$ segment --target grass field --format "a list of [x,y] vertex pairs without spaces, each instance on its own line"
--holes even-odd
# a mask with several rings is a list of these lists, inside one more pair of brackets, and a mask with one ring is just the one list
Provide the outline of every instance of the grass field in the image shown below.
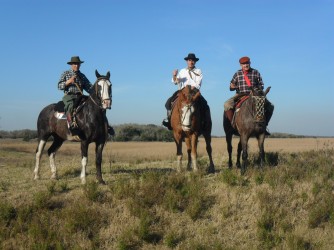
[[[25,142],[21,140],[0,140],[0,249],[273,249],[332,249],[334,245],[334,138],[266,139],[265,145],[267,165],[262,171],[256,167],[257,143],[255,139],[251,139],[249,143],[251,165],[245,176],[240,176],[238,169],[228,170],[225,138],[214,138],[212,143],[214,160],[217,172],[212,174],[184,172],[175,173],[176,161],[174,143],[152,142],[108,142],[105,148],[102,170],[107,185],[102,186],[95,184],[94,145],[90,145],[88,168],[88,184],[80,185],[81,160],[79,143],[66,142],[56,155],[59,179],[55,182],[48,179],[51,175],[46,152],[42,157],[41,170],[41,180],[33,182],[33,173],[36,142]],[[203,139],[199,141],[199,165],[204,170],[208,163]],[[236,137],[233,142],[235,152],[237,141]]]

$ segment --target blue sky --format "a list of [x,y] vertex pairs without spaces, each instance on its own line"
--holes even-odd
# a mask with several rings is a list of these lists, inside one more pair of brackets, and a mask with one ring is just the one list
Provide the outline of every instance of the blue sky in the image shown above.
[[184,58],[190,51],[200,58],[196,66],[202,70],[204,75],[201,91],[211,107],[214,135],[224,135],[222,126],[223,102],[235,93],[229,91],[229,83],[233,75],[239,68],[238,59],[246,55],[251,58],[252,67],[259,70],[266,86],[272,86],[268,98],[275,106],[275,111],[269,127],[270,131],[303,135],[334,136],[334,106],[333,102],[334,82],[334,27],[331,22],[334,11],[334,0],[309,0],[279,1],[267,0],[239,1],[211,0],[203,1],[177,0],[165,1],[109,0],[90,1],[82,0],[32,1],[2,0],[0,4],[0,25],[1,29],[0,56],[1,89],[0,94],[0,130],[36,129],[36,120],[41,109],[48,104],[61,100],[63,93],[57,89],[57,83],[62,72],[70,67],[66,63],[71,56],[79,55],[85,62],[80,69],[91,82],[95,81],[95,68],[103,75],[110,70],[113,87],[113,105],[107,116],[111,124],[135,123],[160,125],[166,114],[164,106],[166,99],[177,89],[171,82],[172,69],[186,67]]

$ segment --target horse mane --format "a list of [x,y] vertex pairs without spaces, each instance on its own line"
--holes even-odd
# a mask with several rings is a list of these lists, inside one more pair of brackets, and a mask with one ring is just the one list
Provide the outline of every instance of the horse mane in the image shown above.
[[198,101],[201,94],[199,90],[195,88],[192,89],[190,85],[187,85],[187,86],[180,90],[179,89],[179,94],[178,94],[180,101],[186,101],[188,103],[197,102],[197,99]]

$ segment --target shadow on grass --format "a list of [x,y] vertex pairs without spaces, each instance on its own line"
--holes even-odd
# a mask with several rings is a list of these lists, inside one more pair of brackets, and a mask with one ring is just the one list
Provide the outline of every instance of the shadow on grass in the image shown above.
[[121,173],[130,174],[142,174],[151,172],[158,173],[162,173],[162,174],[174,172],[177,170],[170,168],[154,168],[136,169],[130,169],[120,168],[122,169],[111,170],[111,174],[123,174]]

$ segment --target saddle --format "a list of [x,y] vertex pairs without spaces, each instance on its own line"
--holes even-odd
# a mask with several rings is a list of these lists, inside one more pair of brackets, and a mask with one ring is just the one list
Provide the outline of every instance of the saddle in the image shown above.
[[235,108],[235,110],[240,108],[243,103],[249,98],[249,95],[245,95],[240,97],[238,99],[237,97]]
[[[65,108],[64,102],[62,101],[58,101],[60,102],[56,103],[54,116],[58,119],[66,119]],[[75,114],[79,112],[85,103],[89,96],[81,95],[75,101],[73,105],[74,108],[74,112],[73,113]]]

